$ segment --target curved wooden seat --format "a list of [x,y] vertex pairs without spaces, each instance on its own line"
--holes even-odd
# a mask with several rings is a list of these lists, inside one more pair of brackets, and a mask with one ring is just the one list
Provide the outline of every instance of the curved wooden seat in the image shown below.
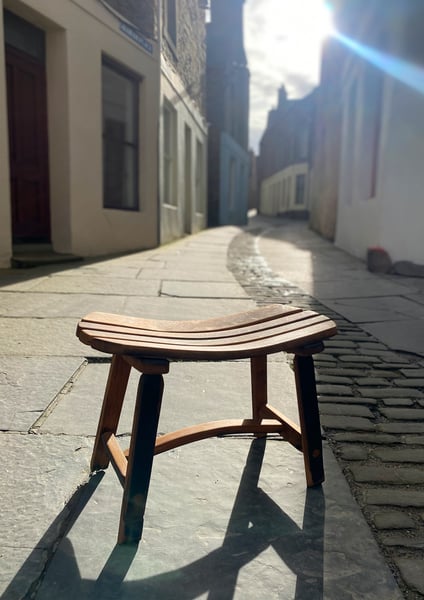
[[[277,433],[303,453],[307,486],[319,485],[324,479],[321,434],[312,355],[323,350],[323,341],[336,333],[336,324],[327,317],[313,311],[277,304],[273,304],[245,312],[207,320],[173,321],[148,319],[96,312],[87,315],[78,324],[77,335],[82,342],[96,349],[113,355],[96,436],[91,465],[92,470],[106,468],[111,461],[124,488],[118,542],[138,542],[141,538],[144,512],[154,455],[188,443],[227,433],[251,433],[257,435]],[[170,360],[203,361],[222,361],[243,358],[250,358],[252,398],[252,418],[224,420],[198,424],[156,437],[163,390],[163,374],[168,373]],[[267,355],[281,351],[294,353],[294,368],[300,427],[267,402]],[[131,367],[141,372],[134,415],[130,449],[122,452],[116,434]]]
[[77,335],[82,342],[104,352],[114,354],[128,354],[180,360],[219,360],[243,358],[273,353],[283,350],[289,352],[297,348],[312,345],[336,333],[336,326],[330,319],[315,312],[275,304],[250,311],[213,319],[188,321],[165,321],[137,318],[98,312],[87,315],[78,325]]

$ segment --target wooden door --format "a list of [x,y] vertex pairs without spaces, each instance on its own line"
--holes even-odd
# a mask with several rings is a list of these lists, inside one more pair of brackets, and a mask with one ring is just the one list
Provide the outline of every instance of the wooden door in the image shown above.
[[7,91],[10,156],[10,166],[13,242],[41,242],[50,240],[50,225],[48,163],[46,80],[44,65],[17,49],[6,46]]

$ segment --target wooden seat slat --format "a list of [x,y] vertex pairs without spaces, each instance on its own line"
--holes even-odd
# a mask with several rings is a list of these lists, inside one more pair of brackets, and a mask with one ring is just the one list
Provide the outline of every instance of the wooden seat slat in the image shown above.
[[193,348],[205,346],[211,347],[244,345],[252,342],[269,340],[290,332],[301,332],[317,324],[327,322],[326,318],[320,315],[316,315],[305,321],[299,321],[288,324],[283,327],[243,334],[237,336],[213,338],[209,339],[189,339],[176,337],[172,338],[164,338],[158,335],[154,337],[142,334],[137,335],[119,331],[90,330],[89,335],[95,339],[100,338],[104,340],[118,340],[122,342],[127,342],[130,347],[134,341],[149,347],[153,347],[160,346],[161,348],[174,347],[182,347]]
[[209,360],[224,360],[228,358],[243,358],[260,354],[273,353],[283,351],[289,351],[320,340],[324,337],[329,337],[335,333],[335,326],[330,326],[327,318],[300,330],[288,331],[266,338],[261,338],[256,340],[218,346],[210,344],[197,345],[179,344],[177,339],[175,344],[144,343],[139,340],[114,339],[110,336],[89,338],[85,341],[84,331],[81,331],[79,336],[82,341],[101,351],[114,354],[136,354],[153,357],[157,356],[176,359]]
[[272,329],[277,329],[295,322],[304,321],[317,315],[314,311],[306,311],[296,312],[286,316],[275,318],[265,322],[250,324],[249,322],[232,329],[217,329],[209,331],[174,331],[154,329],[148,326],[147,321],[145,328],[139,328],[123,326],[114,324],[107,324],[99,322],[83,320],[79,326],[92,336],[97,335],[113,333],[121,333],[125,338],[128,334],[128,339],[134,339],[129,336],[149,336],[152,340],[162,338],[186,340],[196,340],[196,339],[209,341],[215,339],[222,339],[244,335],[249,333],[260,332],[266,332]]
[[94,312],[89,314],[84,317],[85,322],[95,322],[106,324],[119,325],[124,327],[147,328],[152,330],[167,331],[174,333],[181,332],[193,332],[191,331],[203,332],[230,329],[247,324],[262,323],[277,317],[302,312],[302,309],[296,307],[273,304],[249,311],[220,317],[202,320],[188,320],[177,321],[146,319],[135,317],[98,312]]

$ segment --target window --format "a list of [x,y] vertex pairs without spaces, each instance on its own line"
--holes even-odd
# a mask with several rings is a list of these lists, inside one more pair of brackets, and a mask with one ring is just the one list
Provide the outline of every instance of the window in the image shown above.
[[228,202],[230,213],[234,211],[236,207],[236,170],[237,166],[235,158],[231,157],[229,165],[228,189]]
[[349,89],[345,105],[345,119],[343,137],[344,135],[344,144],[342,158],[342,178],[346,204],[351,205],[353,200],[354,182],[354,169],[357,162],[357,100],[358,88],[356,80],[353,80]]
[[379,152],[382,104],[383,82],[383,74],[376,67],[367,66],[364,76],[363,89],[363,117],[361,149],[363,179],[367,184],[367,189],[364,190],[364,195],[363,199],[367,200],[371,198],[375,197],[377,189],[377,176]]
[[177,42],[177,15],[176,0],[165,0],[164,4],[165,12],[165,17],[164,21],[165,25],[165,34],[168,40],[175,49]]
[[303,205],[305,201],[305,177],[304,173],[296,176],[295,204],[298,205]]
[[176,131],[176,110],[169,104],[165,102],[163,109],[163,204],[177,206],[177,200],[175,178]]
[[4,31],[5,43],[31,56],[39,62],[45,64],[45,41],[44,32],[11,12],[4,10]]
[[204,192],[204,166],[203,145],[198,139],[196,142],[196,154],[195,177],[195,191],[196,213],[203,213],[203,204],[204,200],[203,196]]
[[309,136],[308,125],[304,124],[302,129],[298,132],[297,137],[297,160],[307,160],[308,156]]
[[104,59],[102,67],[102,99],[103,121],[103,203],[105,208],[138,210],[138,109],[139,79],[111,61]]

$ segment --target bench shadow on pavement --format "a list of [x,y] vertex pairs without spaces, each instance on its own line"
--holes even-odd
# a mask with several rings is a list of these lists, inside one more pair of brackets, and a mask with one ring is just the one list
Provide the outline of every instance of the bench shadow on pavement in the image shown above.
[[[72,544],[65,536],[59,546],[57,558],[61,564],[54,567],[66,581],[56,581],[59,589],[43,589],[42,598],[52,597],[59,592],[61,600],[69,598],[94,599],[118,598],[127,599],[144,598],[166,600],[191,600],[203,595],[210,600],[229,600],[234,597],[239,571],[270,546],[296,577],[296,589],[277,596],[297,600],[319,600],[323,598],[323,543],[325,512],[325,499],[321,487],[307,489],[302,529],[265,493],[258,487],[258,483],[266,445],[266,438],[259,438],[252,441],[222,546],[203,557],[183,567],[136,581],[123,581],[139,548],[135,546],[115,546],[96,581],[81,578]],[[79,494],[78,502],[68,523],[67,531],[69,531],[93,494],[101,478],[101,472],[97,478],[96,474]],[[280,574],[270,573],[270,581],[274,590],[282,578]],[[15,578],[25,577],[25,564]],[[146,553],[145,560],[150,560]],[[263,570],[258,576],[263,577]],[[281,581],[282,588],[286,585]]]

